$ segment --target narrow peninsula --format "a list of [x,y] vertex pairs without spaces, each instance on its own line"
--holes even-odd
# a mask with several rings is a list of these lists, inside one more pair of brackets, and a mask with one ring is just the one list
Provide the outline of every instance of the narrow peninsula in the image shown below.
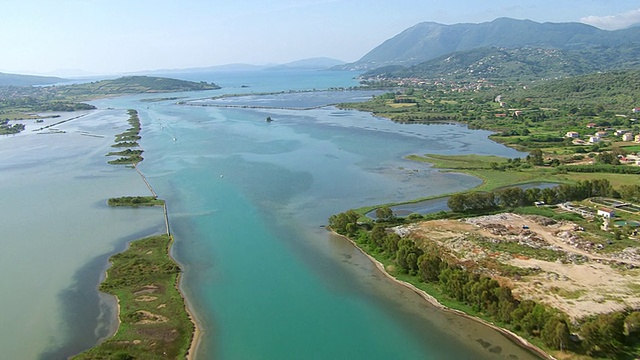
[[141,125],[136,109],[128,109],[130,128],[124,132],[116,135],[114,147],[128,147],[120,152],[109,152],[108,156],[121,156],[108,164],[126,164],[133,167],[139,174],[151,193],[151,196],[125,196],[108,199],[107,204],[113,207],[122,207],[163,206],[166,233],[149,237],[131,242],[127,250],[110,258],[111,267],[107,271],[107,276],[99,290],[117,297],[119,324],[117,332],[110,338],[73,358],[77,360],[117,359],[121,360],[138,359],[186,359],[194,349],[194,338],[197,333],[195,321],[186,306],[185,300],[179,288],[180,267],[170,255],[170,247],[174,238],[170,235],[166,202],[158,197],[151,186],[137,166],[143,159],[140,155],[143,151],[139,146]]

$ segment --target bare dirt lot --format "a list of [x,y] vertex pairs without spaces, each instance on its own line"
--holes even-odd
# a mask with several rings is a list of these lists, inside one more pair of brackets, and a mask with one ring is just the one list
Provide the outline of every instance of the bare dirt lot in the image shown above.
[[[507,213],[459,220],[440,220],[420,222],[393,229],[402,236],[410,236],[419,244],[432,241],[444,247],[461,262],[478,264],[485,273],[512,287],[514,295],[523,299],[533,299],[560,309],[574,319],[597,313],[604,313],[631,307],[636,308],[640,306],[640,245],[636,248],[625,249],[624,253],[603,255],[581,238],[579,227],[571,222],[559,222],[539,216],[526,216]],[[495,270],[511,266],[524,270],[507,272]]]

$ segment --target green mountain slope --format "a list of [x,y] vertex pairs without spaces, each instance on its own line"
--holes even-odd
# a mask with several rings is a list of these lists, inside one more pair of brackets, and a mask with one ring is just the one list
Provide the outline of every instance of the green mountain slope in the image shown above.
[[600,113],[595,109],[599,108],[626,113],[635,107],[640,106],[640,69],[613,71],[585,75],[562,79],[540,82],[525,89],[519,88],[507,96],[512,99],[526,99],[520,102],[529,102],[534,103],[541,107],[556,107],[560,104],[565,107],[575,107],[581,114],[594,113]]
[[451,53],[486,47],[520,48],[525,47],[550,48],[568,50],[596,46],[611,46],[640,43],[640,28],[636,27],[615,31],[607,31],[579,23],[539,23],[528,20],[518,20],[506,18],[500,18],[493,21],[477,24],[462,24],[446,25],[430,22],[420,23],[389,39],[369,52],[356,62],[339,67],[340,69],[365,70],[391,65],[399,65],[410,66]]
[[475,80],[480,78],[494,80],[535,80],[580,75],[616,69],[640,68],[640,44],[626,44],[613,46],[594,46],[571,50],[527,47],[521,48],[482,48],[449,54],[410,67],[394,66],[384,67],[372,70],[362,75],[363,78],[411,78],[461,80]]

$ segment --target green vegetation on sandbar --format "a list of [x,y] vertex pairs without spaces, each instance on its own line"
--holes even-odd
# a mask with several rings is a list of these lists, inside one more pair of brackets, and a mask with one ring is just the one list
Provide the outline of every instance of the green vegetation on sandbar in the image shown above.
[[125,141],[127,142],[120,142],[112,144],[111,147],[117,148],[124,147],[138,147],[139,145],[138,143],[134,141],[129,141],[131,142]]
[[136,207],[145,206],[161,206],[165,204],[165,201],[157,198],[153,196],[124,196],[126,197],[111,198],[107,201],[108,205],[113,207],[122,206]]
[[113,152],[110,152],[106,155],[109,156],[125,156],[140,155],[145,151],[141,150],[137,150],[127,149],[126,150]]
[[0,121],[0,135],[16,134],[24,130],[25,126],[22,124],[16,123],[18,124],[9,125],[8,120],[4,120],[6,121]]
[[107,272],[107,278],[100,286],[100,290],[116,296],[119,302],[119,312],[120,324],[117,332],[113,337],[73,358],[77,360],[100,359],[185,359],[192,339],[194,327],[186,310],[184,301],[177,287],[177,282],[180,271],[179,266],[168,256],[171,237],[167,235],[159,235],[131,242],[129,249],[110,258],[112,265]]
[[137,155],[131,155],[133,156],[128,156],[119,158],[115,160],[108,161],[109,164],[117,164],[115,165],[122,164],[136,164],[142,161],[143,159],[141,156]]
[[143,160],[142,154],[143,150],[139,149],[134,150],[130,147],[137,147],[140,145],[136,141],[141,139],[140,133],[141,127],[140,119],[139,119],[137,111],[134,109],[129,109],[127,112],[129,115],[128,123],[132,126],[124,132],[115,135],[115,142],[111,147],[127,147],[128,149],[116,152],[109,152],[106,156],[121,156],[120,158],[113,160],[107,162],[110,164],[129,164],[135,165]]

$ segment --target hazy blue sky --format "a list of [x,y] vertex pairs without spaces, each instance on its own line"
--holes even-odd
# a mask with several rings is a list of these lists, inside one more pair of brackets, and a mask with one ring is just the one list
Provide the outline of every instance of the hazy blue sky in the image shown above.
[[70,69],[102,74],[155,69],[197,67],[236,63],[266,64],[283,63],[305,58],[325,56],[350,62],[358,59],[385,40],[420,22],[431,21],[447,24],[466,22],[478,23],[492,20],[498,17],[508,17],[546,22],[585,22],[606,29],[621,28],[640,21],[640,2],[636,0],[408,0],[400,1],[376,0],[2,0],[0,20],[0,72],[47,73]]

